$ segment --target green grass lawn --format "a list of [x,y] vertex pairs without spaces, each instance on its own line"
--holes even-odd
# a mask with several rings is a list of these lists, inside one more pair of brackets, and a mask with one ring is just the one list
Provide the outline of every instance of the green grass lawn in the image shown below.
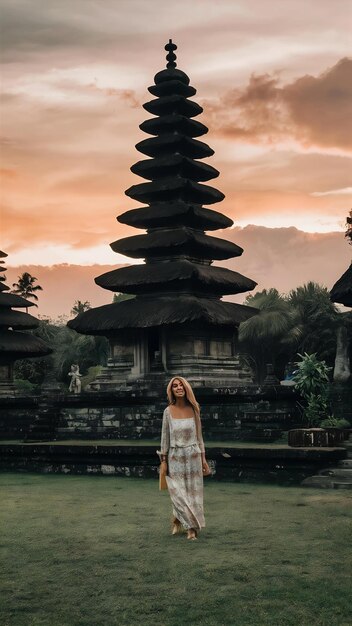
[[352,620],[349,605],[351,563],[348,559],[351,536],[351,495],[346,491],[311,490],[293,487],[206,482],[205,497],[207,527],[196,542],[187,542],[185,535],[174,537],[169,535],[170,507],[168,493],[157,491],[157,481],[97,476],[45,475],[5,473],[0,475],[2,499],[1,530],[1,566],[4,571],[1,593],[0,626],[331,626],[351,626]]

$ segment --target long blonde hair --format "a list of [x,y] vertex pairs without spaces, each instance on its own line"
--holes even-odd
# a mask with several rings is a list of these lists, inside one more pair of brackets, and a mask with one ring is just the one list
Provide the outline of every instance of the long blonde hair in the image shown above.
[[186,400],[192,407],[195,415],[195,419],[197,432],[199,438],[203,437],[202,436],[202,432],[200,414],[200,408],[198,403],[196,399],[192,388],[190,383],[184,378],[180,376],[174,376],[168,384],[167,389],[167,394],[169,405],[175,404],[176,400],[172,390],[172,386],[175,380],[179,380],[182,384],[185,390]]

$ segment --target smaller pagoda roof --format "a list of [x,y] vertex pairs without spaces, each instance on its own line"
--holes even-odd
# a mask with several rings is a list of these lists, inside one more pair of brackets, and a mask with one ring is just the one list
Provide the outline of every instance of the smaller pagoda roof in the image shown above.
[[211,237],[201,232],[185,227],[181,228],[175,229],[156,230],[145,235],[138,235],[125,238],[116,241],[110,244],[111,248],[116,252],[120,253],[133,258],[144,258],[159,256],[168,256],[183,255],[207,259],[223,260],[228,258],[240,256],[243,252],[242,248],[231,242],[215,237]]
[[177,153],[181,154],[190,158],[199,159],[210,157],[214,154],[214,150],[208,146],[205,142],[185,136],[177,132],[145,139],[136,144],[136,149],[140,152],[151,157],[157,157],[164,154]]
[[211,204],[219,202],[225,198],[224,194],[211,186],[198,183],[184,178],[171,176],[163,178],[159,180],[146,183],[137,184],[132,186],[125,191],[126,195],[140,202],[152,203],[153,202],[161,202],[175,199],[198,204]]
[[344,274],[340,278],[334,285],[330,293],[330,297],[333,302],[342,304],[347,307],[352,307],[352,263]]
[[3,251],[0,250],[0,258],[4,258],[8,257],[8,254]]
[[0,327],[10,327],[15,330],[28,329],[26,330],[38,328],[40,322],[33,316],[29,314],[7,308],[0,307]]
[[0,293],[0,307],[5,307],[12,308],[10,307],[21,308],[26,308],[31,306],[35,306],[35,304],[24,298],[16,294],[10,293]]
[[[162,83],[173,81],[178,81],[188,86],[190,81],[190,80],[187,74],[181,70],[177,69],[175,63],[174,67],[169,67],[158,72],[154,77],[154,82],[156,86]],[[166,50],[166,45],[165,48]]]
[[203,113],[203,108],[195,102],[187,99],[181,95],[175,95],[173,94],[154,99],[144,104],[143,108],[150,113],[157,116],[161,116],[173,114],[182,115],[191,118]]
[[196,181],[206,181],[218,177],[219,171],[209,165],[189,158],[179,154],[172,154],[158,158],[142,160],[133,165],[130,169],[134,173],[146,179],[153,180],[170,176],[178,176]]
[[152,118],[140,123],[139,128],[144,132],[152,135],[156,135],[173,132],[177,131],[191,138],[202,136],[208,132],[208,128],[202,123],[179,114],[172,114],[159,117]]
[[184,226],[208,231],[227,228],[233,225],[233,221],[219,212],[196,205],[191,205],[182,201],[178,202],[159,203],[154,205],[130,210],[117,217],[119,222],[138,228],[147,229],[168,227],[175,226]]
[[218,326],[237,326],[242,322],[257,314],[259,310],[255,308],[216,299],[201,298],[194,296],[179,295],[177,298],[165,296],[156,298],[155,296],[142,296],[122,302],[105,305],[86,311],[67,323],[69,327],[83,334],[94,335],[108,335],[118,330],[157,327],[164,325],[178,325],[186,323],[199,323]]
[[153,292],[165,289],[172,291],[190,290],[192,292],[206,292],[218,295],[233,294],[245,292],[254,289],[257,283],[234,271],[220,267],[199,264],[186,260],[179,260],[158,264],[157,271],[154,264],[134,265],[113,270],[95,278],[96,284],[112,291],[135,294]]
[[2,280],[4,279],[0,278],[0,292],[5,291],[9,291],[10,289],[7,285],[2,282]]
[[41,357],[46,356],[52,353],[52,350],[47,346],[43,340],[31,334],[19,332],[19,331],[14,332],[10,330],[0,330],[0,351],[1,357],[13,357],[14,360],[31,357]]
[[154,96],[161,97],[171,95],[178,95],[183,96],[186,98],[194,96],[197,92],[195,88],[177,79],[172,79],[157,84],[152,86],[148,87],[148,91]]

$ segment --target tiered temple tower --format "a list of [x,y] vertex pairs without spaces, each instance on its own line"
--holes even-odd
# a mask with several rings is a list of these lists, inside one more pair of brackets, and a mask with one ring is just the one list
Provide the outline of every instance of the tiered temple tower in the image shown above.
[[213,386],[235,386],[251,382],[251,376],[248,370],[240,366],[237,345],[237,328],[240,323],[257,313],[256,309],[221,300],[223,295],[245,292],[254,288],[257,283],[236,272],[212,265],[213,260],[224,260],[242,255],[243,249],[228,241],[204,233],[229,227],[234,223],[222,214],[204,207],[221,201],[225,197],[220,191],[204,183],[220,175],[216,169],[200,160],[213,155],[213,149],[198,139],[209,130],[194,118],[202,112],[202,107],[190,99],[196,92],[185,73],[176,68],[175,43],[167,43],[167,67],[155,75],[154,84],[148,90],[156,98],[143,105],[145,110],[155,116],[139,125],[142,130],[152,136],[136,144],[137,150],[148,157],[131,166],[131,171],[148,181],[130,187],[125,195],[149,206],[130,210],[116,218],[120,222],[148,232],[121,239],[110,245],[114,251],[133,258],[144,258],[145,264],[125,267],[108,272],[94,279],[98,285],[114,292],[135,294],[136,298],[88,310],[69,322],[68,326],[83,334],[104,335],[110,339],[111,356],[107,367],[91,387],[97,389],[111,389],[128,380],[151,381],[168,377],[175,374],[184,375],[196,384],[209,384]]
[[14,310],[13,308],[27,308],[34,305],[32,302],[16,294],[5,292],[9,291],[9,287],[5,283],[5,277],[2,273],[6,271],[5,263],[3,259],[8,256],[5,252],[0,251],[0,357],[0,396],[9,396],[14,395],[15,391],[13,380],[13,365],[16,360],[33,357],[42,357],[51,354],[52,350],[47,346],[43,340],[31,334],[22,331],[34,329],[39,326],[38,320],[30,314]]

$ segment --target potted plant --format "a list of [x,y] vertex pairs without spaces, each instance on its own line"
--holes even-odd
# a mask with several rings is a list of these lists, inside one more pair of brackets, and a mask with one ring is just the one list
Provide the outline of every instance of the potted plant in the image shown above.
[[345,441],[348,440],[350,432],[351,426],[350,422],[343,418],[339,418],[331,416],[322,420],[320,424],[321,427],[328,430],[334,429],[338,429],[343,431]]
[[295,383],[295,387],[300,394],[304,403],[298,403],[303,415],[303,419],[306,427],[289,431],[288,436],[288,444],[295,447],[304,446],[333,446],[342,442],[344,438],[343,433],[340,429],[334,428],[323,428],[322,425],[323,420],[332,419],[329,407],[329,373],[332,368],[328,367],[325,362],[318,359],[315,353],[311,354],[304,353],[304,355],[298,354],[301,360],[295,363],[297,368],[294,373],[293,379]]

